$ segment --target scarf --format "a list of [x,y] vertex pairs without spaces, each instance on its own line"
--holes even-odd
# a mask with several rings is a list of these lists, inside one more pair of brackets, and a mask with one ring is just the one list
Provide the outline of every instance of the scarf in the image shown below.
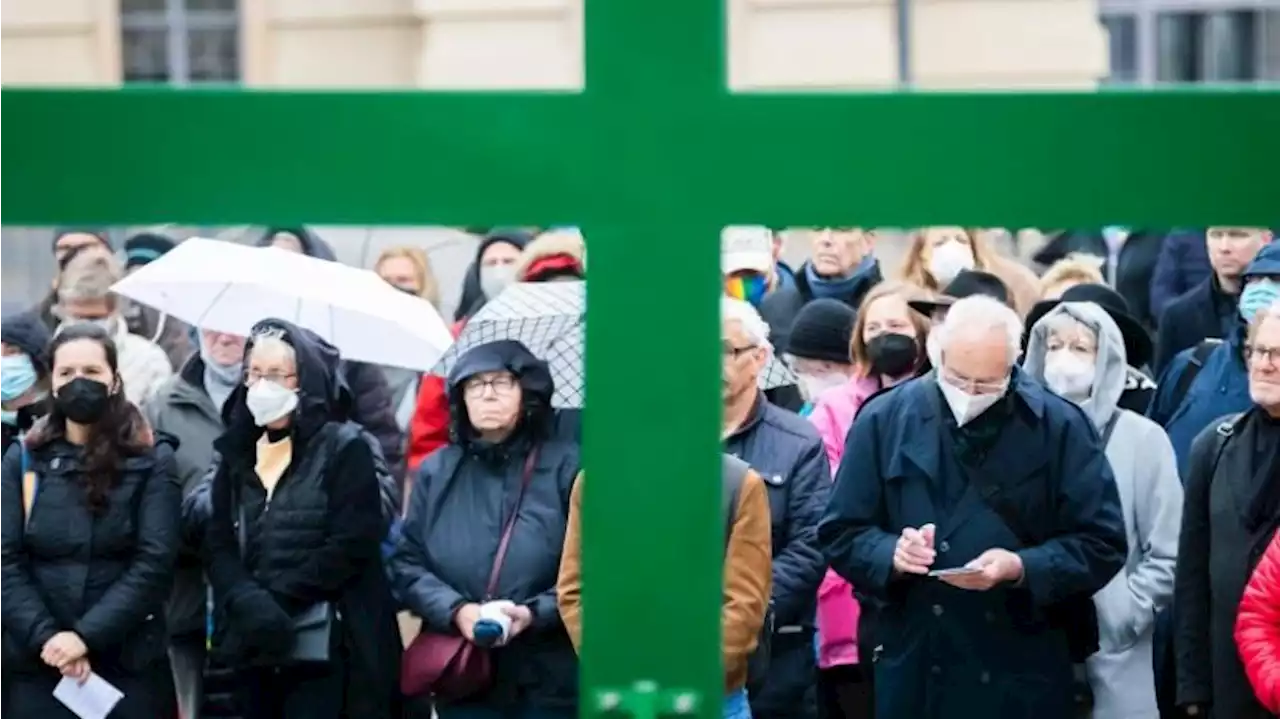
[[841,277],[826,278],[817,274],[811,263],[806,262],[803,267],[805,279],[814,298],[832,298],[844,301],[851,299],[863,284],[874,278],[879,273],[878,262],[874,256],[868,253],[849,275]]

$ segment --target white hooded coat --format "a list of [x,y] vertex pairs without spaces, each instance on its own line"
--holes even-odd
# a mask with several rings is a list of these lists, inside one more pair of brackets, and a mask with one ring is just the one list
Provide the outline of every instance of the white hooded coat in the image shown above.
[[1129,551],[1124,570],[1094,596],[1099,622],[1100,650],[1087,661],[1088,676],[1095,697],[1093,719],[1154,719],[1158,717],[1152,659],[1156,610],[1168,607],[1172,597],[1183,497],[1172,444],[1161,427],[1139,414],[1116,407],[1125,388],[1127,364],[1122,336],[1115,322],[1094,303],[1063,303],[1046,314],[1031,330],[1022,369],[1043,384],[1050,328],[1056,316],[1067,315],[1093,333],[1098,340],[1093,387],[1081,406],[1101,434],[1114,418],[1114,425],[1105,450],[1116,479],[1124,515]]

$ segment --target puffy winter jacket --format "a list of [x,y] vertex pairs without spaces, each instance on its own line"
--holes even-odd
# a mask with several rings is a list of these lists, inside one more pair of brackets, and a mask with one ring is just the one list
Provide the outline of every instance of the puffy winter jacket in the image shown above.
[[1235,632],[1235,640],[1248,677],[1258,699],[1270,712],[1280,714],[1280,534],[1276,534],[1246,587],[1239,609]]

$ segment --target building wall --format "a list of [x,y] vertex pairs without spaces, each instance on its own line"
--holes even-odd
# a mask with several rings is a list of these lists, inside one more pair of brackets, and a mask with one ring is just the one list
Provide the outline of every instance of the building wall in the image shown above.
[[[240,0],[243,80],[247,85],[291,87],[574,88],[582,84],[583,0]],[[1093,86],[1107,71],[1107,52],[1095,0],[912,0],[912,58],[917,86],[933,88],[1069,88]],[[729,26],[729,82],[738,89],[818,88],[831,89],[886,88],[896,84],[897,35],[893,0],[726,0]],[[110,84],[121,80],[118,0],[6,0],[2,24],[0,76],[6,84]]]

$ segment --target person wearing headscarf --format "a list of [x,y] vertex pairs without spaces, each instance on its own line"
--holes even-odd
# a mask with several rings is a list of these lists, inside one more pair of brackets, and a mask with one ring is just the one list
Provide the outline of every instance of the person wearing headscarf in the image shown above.
[[[575,651],[559,614],[556,589],[572,491],[580,466],[578,442],[554,437],[553,382],[549,367],[519,342],[505,339],[469,349],[448,374],[448,393],[452,421],[451,442],[427,458],[416,473],[401,536],[389,564],[397,592],[407,608],[422,619],[422,633],[405,655],[410,658],[419,643],[460,638],[489,652],[493,681],[474,692],[454,695],[429,684],[402,687],[412,695],[434,691],[440,719],[465,719],[515,716],[542,719],[570,719],[578,714],[578,669]],[[482,616],[503,627],[500,637],[478,630]]]
[[475,258],[466,270],[462,291],[454,317],[455,321],[462,322],[474,314],[489,300],[496,296],[507,286],[516,281],[516,265],[520,258],[521,251],[532,241],[532,236],[528,231],[517,228],[495,228],[485,233],[477,246]]
[[1183,497],[1173,447],[1160,426],[1132,410],[1121,407],[1129,366],[1125,337],[1109,310],[1094,302],[1064,301],[1046,312],[1031,329],[1022,367],[1027,374],[1082,409],[1100,434],[1117,484],[1124,519],[1128,552],[1124,570],[1093,596],[1098,625],[1099,650],[1085,661],[1093,696],[1092,719],[1155,719],[1159,717],[1153,659],[1155,655],[1157,613],[1171,606]]
[[222,409],[226,430],[213,444],[221,459],[211,486],[212,511],[205,535],[206,570],[220,614],[215,621],[215,649],[238,669],[240,706],[245,719],[317,719],[347,717],[386,719],[399,716],[398,676],[401,645],[396,624],[396,608],[381,562],[381,543],[387,531],[374,453],[359,425],[346,419],[352,398],[341,372],[338,351],[312,332],[275,318],[256,323],[245,347],[245,383],[235,386]]
[[[383,457],[394,476],[402,480],[405,475],[405,436],[397,423],[391,389],[381,369],[373,364],[344,360],[340,370],[355,399],[352,419],[360,424],[378,440]],[[337,257],[331,246],[316,233],[306,227],[268,227],[255,243],[259,246],[270,246],[322,260],[337,262]]]
[[567,227],[547,230],[525,246],[515,266],[516,282],[545,282],[583,280],[586,276],[586,250],[584,238],[576,228]]
[[3,447],[6,452],[11,444],[22,433],[30,429],[35,420],[47,412],[47,397],[50,379],[50,369],[47,351],[51,335],[38,316],[30,311],[4,317],[0,325],[0,349],[3,355],[0,361],[0,404],[3,408]]

